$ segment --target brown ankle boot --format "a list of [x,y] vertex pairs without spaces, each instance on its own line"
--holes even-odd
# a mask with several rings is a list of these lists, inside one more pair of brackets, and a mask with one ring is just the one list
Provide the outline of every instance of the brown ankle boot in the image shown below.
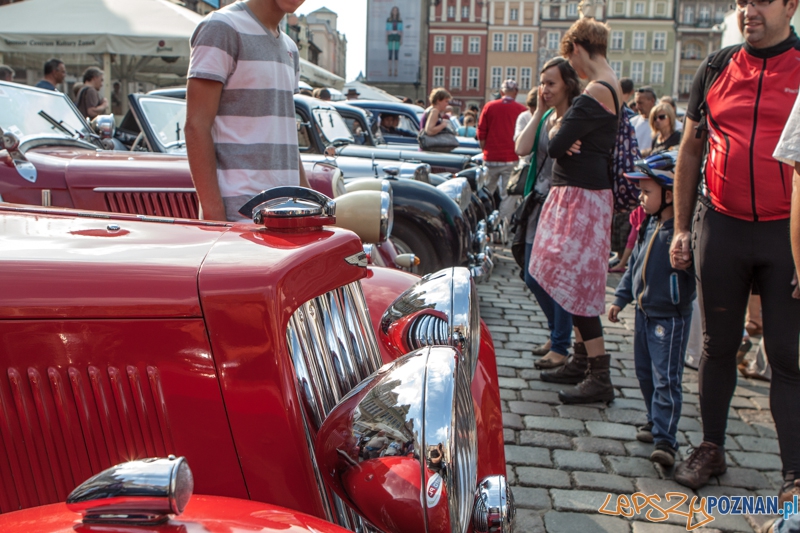
[[707,484],[711,476],[719,476],[726,472],[727,466],[723,448],[715,444],[703,441],[700,446],[694,449],[690,456],[676,467],[674,478],[676,482],[695,490],[700,488]]
[[784,483],[779,493],[779,508],[782,509],[785,502],[793,501],[795,496],[800,496],[800,478],[796,477],[798,473],[793,471],[788,471],[784,477]]
[[578,384],[584,379],[588,366],[586,355],[580,354],[576,350],[574,354],[568,357],[564,365],[554,370],[540,373],[540,379],[545,382],[568,384]]
[[583,342],[574,342],[573,345],[573,350],[575,354],[579,354],[584,356],[588,356],[588,353]]
[[604,402],[611,402],[615,397],[613,386],[610,380],[610,354],[606,354],[598,356],[592,357],[587,357],[587,363],[588,367],[584,379],[574,387],[559,392],[559,399],[566,404]]

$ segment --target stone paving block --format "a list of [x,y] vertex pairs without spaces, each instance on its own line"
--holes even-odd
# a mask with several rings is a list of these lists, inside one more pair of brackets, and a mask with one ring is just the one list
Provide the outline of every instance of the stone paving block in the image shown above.
[[562,384],[546,382],[542,381],[539,379],[534,379],[528,381],[529,388],[533,390],[539,390],[555,392],[566,389],[571,386]]
[[681,412],[682,416],[698,418],[700,417],[700,411],[698,406],[694,404],[687,404],[683,403]]
[[698,405],[699,403],[699,396],[695,394],[684,394],[683,397],[683,401],[684,405],[687,404],[691,404]]
[[518,509],[516,521],[516,529],[521,532],[538,533],[545,533],[546,531],[543,519],[535,510],[525,509]]
[[621,377],[616,379],[612,380],[613,385],[618,388],[624,388],[639,389],[639,383],[638,379],[629,377]]
[[551,417],[531,416],[525,416],[524,423],[526,428],[547,431],[552,431],[574,435],[576,436],[585,431],[584,423],[581,421]]
[[727,422],[726,434],[731,435],[746,435],[757,436],[758,434],[756,430],[746,423],[740,420],[730,420],[730,418]]
[[498,366],[497,369],[498,377],[507,377],[511,378],[516,377],[517,373],[515,369],[505,366]]
[[520,485],[551,488],[569,488],[571,485],[569,474],[563,471],[555,469],[530,467],[521,466],[516,469],[518,477],[518,482]]
[[[686,533],[686,529],[685,525],[673,525],[661,523],[635,521],[632,524],[632,529],[633,533]],[[702,533],[722,533],[717,529],[705,527],[695,530]]]
[[[694,447],[699,447],[703,440],[703,433],[699,431],[686,431],[685,434],[689,444]],[[734,450],[740,450],[740,446],[733,437],[729,436],[726,439],[725,448],[727,451]]]
[[492,332],[492,337],[494,342],[505,342],[511,340],[510,338],[509,340],[509,334],[503,333],[496,333]]
[[553,453],[553,459],[558,468],[569,471],[581,470],[582,471],[590,471],[605,472],[606,469],[599,455],[594,453],[578,451],[560,450],[555,450]]
[[516,389],[527,389],[528,385],[526,381],[522,379],[518,378],[511,378],[499,377],[499,388]]
[[530,359],[524,359],[517,357],[497,357],[497,365],[502,366],[514,368],[519,368],[523,369],[530,368],[532,364]]
[[515,471],[513,466],[507,463],[506,467],[506,471],[507,481],[509,484],[513,484],[517,483],[517,479]]
[[637,441],[632,441],[630,442],[626,442],[624,446],[628,454],[633,457],[639,457],[648,459],[654,448],[652,444],[644,443]]
[[519,342],[511,341],[504,343],[504,348],[518,350],[522,352],[530,352],[535,345],[543,343],[548,339],[542,336],[535,336],[530,338],[529,342]]
[[520,415],[506,412],[502,413],[503,422],[503,426],[507,428],[516,429],[523,429],[525,428],[522,417]]
[[642,411],[646,411],[646,407],[643,400],[630,399],[626,398],[616,398],[612,403],[613,408],[626,409],[632,409]]
[[735,391],[735,395],[745,397],[769,397],[769,385],[763,386],[754,385],[748,384],[744,384],[741,380],[737,385]]
[[553,503],[553,508],[560,511],[572,511],[596,513],[603,505],[607,496],[607,492],[580,490],[573,489],[569,490],[553,489],[551,492]]
[[566,435],[558,433],[546,432],[531,430],[519,431],[520,444],[540,447],[544,447],[550,449],[572,449],[572,439]]
[[518,328],[505,325],[494,325],[491,329],[492,336],[494,336],[496,332],[513,333],[518,333]]
[[609,421],[624,424],[635,426],[646,423],[646,412],[634,409],[628,409],[617,407],[618,400],[614,402],[614,407],[611,407],[605,410],[605,414]]
[[739,396],[734,395],[731,400],[731,407],[738,409],[755,409],[758,407],[753,402],[746,398]]
[[522,369],[518,371],[519,377],[528,381],[535,380],[539,380],[540,378],[541,371],[535,369],[530,367],[532,367],[532,361],[528,368]]
[[552,416],[552,408],[546,404],[523,401],[509,401],[508,406],[509,410],[513,413],[523,415]]
[[544,521],[547,533],[552,533],[626,533],[630,533],[630,525],[628,521],[622,518],[602,515],[598,514],[570,513],[551,511],[544,515]]
[[739,451],[731,451],[729,452],[738,465],[747,468],[752,468],[757,470],[778,471],[782,469],[782,462],[779,456],[771,453],[762,453]]
[[756,470],[752,469],[729,466],[725,474],[718,477],[719,484],[723,486],[740,487],[754,490],[756,489],[771,488],[771,484],[764,474]]
[[[779,471],[775,471],[771,472],[766,472],[764,473],[767,478],[775,490],[779,490],[782,486],[784,482],[782,473]],[[767,489],[761,489],[764,490],[769,490]]]
[[517,486],[511,488],[515,502],[518,508],[525,509],[544,510],[548,510],[552,508],[551,499],[547,489],[543,488],[536,488]]
[[520,351],[502,348],[496,348],[495,351],[497,357],[501,357],[520,358]]
[[642,393],[641,393],[640,389],[636,388],[622,388],[621,391],[623,398],[630,398],[643,399]]
[[501,400],[514,400],[518,399],[518,391],[513,390],[509,389],[500,389],[500,396]]
[[749,400],[756,404],[757,408],[761,410],[770,410],[770,401],[768,397],[754,397]]
[[619,494],[631,494],[635,491],[632,481],[628,478],[616,475],[610,474],[590,472],[573,472],[573,478],[578,489],[588,489],[597,490]]
[[536,390],[524,390],[519,392],[523,401],[530,401],[555,405],[561,405],[557,392]]
[[685,416],[682,416],[678,424],[678,430],[683,431],[702,431],[702,426],[700,422],[696,419]]
[[614,438],[624,440],[635,440],[636,430],[633,426],[608,422],[600,422],[590,421],[586,423],[586,427],[592,436],[599,437]]
[[608,456],[607,459],[612,471],[617,474],[628,477],[638,477],[643,476],[658,477],[653,464],[648,459],[631,457]]
[[560,417],[565,418],[569,418],[581,420],[587,420],[602,421],[603,418],[599,409],[576,405],[559,405],[556,409]]
[[550,451],[546,448],[542,448],[526,446],[506,445],[505,450],[506,462],[511,464],[529,466],[552,466],[552,462],[550,456]]
[[516,434],[514,430],[512,429],[504,428],[503,431],[504,439],[504,443],[507,444],[515,444],[516,442]]
[[579,451],[597,453],[605,455],[618,455],[622,456],[626,454],[625,447],[622,442],[617,440],[593,437],[576,437],[573,441],[577,450]]
[[777,439],[777,433],[775,429],[774,425],[770,425],[754,424],[753,426],[756,430],[758,435],[762,437],[769,438]]

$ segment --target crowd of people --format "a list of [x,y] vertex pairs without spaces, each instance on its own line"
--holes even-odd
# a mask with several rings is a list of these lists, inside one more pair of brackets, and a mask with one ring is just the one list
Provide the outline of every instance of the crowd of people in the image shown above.
[[[679,119],[675,101],[647,86],[636,88],[630,79],[618,80],[607,60],[608,26],[591,18],[581,18],[563,35],[559,57],[548,61],[539,73],[539,85],[527,95],[526,107],[518,103],[515,80],[504,81],[499,99],[488,103],[479,115],[476,131],[490,175],[489,188],[502,196],[501,213],[508,218],[516,208],[515,225],[524,243],[523,278],[547,317],[550,339],[533,350],[541,380],[565,385],[558,395],[563,403],[611,402],[615,396],[610,369],[611,355],[605,350],[601,314],[616,323],[624,306],[635,304],[635,369],[647,410],[647,423],[637,428],[637,439],[654,444],[650,460],[669,468],[678,460],[677,427],[681,412],[683,368],[690,336],[699,359],[699,388],[704,440],[674,468],[675,481],[696,490],[727,470],[724,448],[727,417],[743,350],[743,325],[748,321],[746,336],[763,333],[762,350],[771,370],[771,408],[777,429],[785,482],[779,493],[781,505],[800,493],[800,411],[796,407],[800,401],[800,290],[797,283],[800,248],[800,156],[800,99],[794,104],[800,84],[800,41],[789,24],[795,3],[737,1],[737,9],[745,43],[712,54],[698,69],[684,120]],[[623,176],[640,189],[640,205],[630,213],[631,230],[620,263],[610,270],[622,273],[613,304],[606,310],[605,294],[615,200],[614,155],[623,148],[642,157]],[[509,197],[505,181],[524,165],[524,194]],[[433,101],[427,128],[432,135],[447,101]],[[753,102],[744,114],[738,101]],[[755,293],[761,308],[752,304]]]

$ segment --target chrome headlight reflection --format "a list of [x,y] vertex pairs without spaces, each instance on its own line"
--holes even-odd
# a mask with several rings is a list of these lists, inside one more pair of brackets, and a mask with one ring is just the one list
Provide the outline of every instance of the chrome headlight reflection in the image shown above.
[[480,347],[480,317],[477,291],[468,269],[461,267],[452,267],[426,276],[399,296],[387,309],[381,319],[380,332],[387,344],[401,353],[424,346],[439,345],[448,345],[458,348],[467,363],[470,378],[474,375]]
[[393,226],[394,216],[392,192],[390,188],[389,192],[382,191],[381,194],[380,217],[380,242],[384,241],[390,237]]
[[427,347],[411,353],[385,366],[358,386],[336,406],[319,431],[315,441],[316,457],[327,482],[334,492],[380,529],[389,533],[419,532],[436,533],[465,533],[470,526],[477,476],[477,450],[475,418],[469,380],[458,352],[451,347]]
[[458,177],[445,181],[436,187],[441,190],[456,203],[463,212],[465,210],[470,206],[472,194],[472,190],[467,179],[462,177]]

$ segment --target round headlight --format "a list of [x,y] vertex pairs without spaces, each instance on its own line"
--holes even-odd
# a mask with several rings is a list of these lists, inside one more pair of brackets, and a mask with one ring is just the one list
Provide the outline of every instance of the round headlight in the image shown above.
[[393,225],[394,216],[393,207],[393,199],[390,188],[389,192],[381,191],[380,218],[380,242],[384,241],[390,237]]
[[439,189],[446,193],[459,207],[463,211],[467,209],[471,203],[472,191],[467,179],[463,177],[456,177],[446,181],[437,186],[437,189]]
[[470,528],[477,480],[477,449],[475,417],[468,377],[462,366],[459,355],[453,348],[440,346],[420,349],[386,365],[357,387],[336,406],[320,428],[316,438],[316,457],[331,489],[377,527],[389,533],[419,532],[434,533],[464,533]]

